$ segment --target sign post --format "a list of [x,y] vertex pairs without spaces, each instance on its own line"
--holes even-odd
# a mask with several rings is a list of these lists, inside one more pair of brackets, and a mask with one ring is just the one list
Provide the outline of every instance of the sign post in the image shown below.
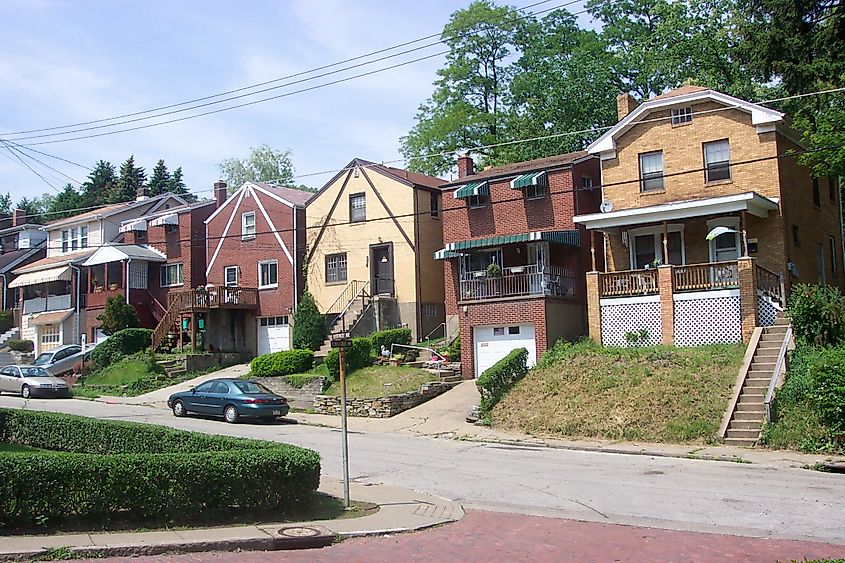
[[341,423],[342,445],[343,480],[344,494],[344,507],[348,509],[350,507],[348,450],[347,431],[346,372],[346,349],[351,346],[351,339],[347,333],[332,334],[331,347],[338,348],[339,356],[339,373],[341,392]]

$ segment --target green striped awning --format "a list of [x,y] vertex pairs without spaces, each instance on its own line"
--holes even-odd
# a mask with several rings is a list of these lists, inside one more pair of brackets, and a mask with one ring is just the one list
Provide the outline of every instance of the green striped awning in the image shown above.
[[454,193],[454,197],[457,199],[462,199],[480,195],[489,195],[489,183],[486,181],[476,181],[467,184],[457,189]]
[[569,230],[565,231],[531,232],[511,235],[503,235],[450,243],[434,254],[434,258],[439,260],[453,258],[460,256],[458,251],[479,248],[491,247],[524,242],[547,241],[551,243],[575,247],[580,247],[580,234],[578,230]]
[[511,189],[522,189],[526,187],[534,185],[539,186],[548,187],[548,179],[545,171],[538,172],[534,172],[522,175],[511,181]]

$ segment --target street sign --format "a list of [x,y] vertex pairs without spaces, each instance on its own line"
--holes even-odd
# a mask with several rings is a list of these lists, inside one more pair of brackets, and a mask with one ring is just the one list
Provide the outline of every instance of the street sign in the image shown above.
[[332,348],[344,348],[342,349],[350,348],[352,344],[352,338],[343,338],[335,339],[333,338],[330,342]]

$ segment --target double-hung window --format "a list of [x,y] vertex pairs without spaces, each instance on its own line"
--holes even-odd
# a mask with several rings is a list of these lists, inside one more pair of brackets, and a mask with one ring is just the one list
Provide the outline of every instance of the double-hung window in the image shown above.
[[351,194],[349,198],[350,212],[350,221],[353,222],[366,221],[366,198],[364,193],[358,193],[356,194]]
[[339,254],[327,255],[325,259],[326,282],[328,283],[339,282],[347,281],[347,253],[341,253]]
[[63,254],[68,252],[70,247],[69,244],[69,239],[70,231],[68,230],[63,230],[61,234],[62,238],[62,250]]
[[706,182],[711,182],[730,179],[730,149],[728,140],[721,140],[717,141],[704,143],[705,177]]
[[430,193],[430,209],[431,217],[439,217],[440,199],[439,194],[434,193]]
[[268,260],[266,261],[262,261],[258,263],[259,284],[259,288],[278,287],[278,260]]
[[62,240],[62,252],[67,252],[88,248],[88,226],[82,226],[69,229],[63,230],[61,234]]
[[227,266],[224,271],[225,273],[225,286],[229,287],[233,287],[238,285],[238,266]]
[[812,180],[812,195],[814,206],[819,207],[821,206],[820,192],[819,179],[814,177]]
[[183,263],[176,263],[174,264],[162,264],[160,271],[160,287],[166,287],[179,286],[183,285],[184,280],[183,277]]
[[256,224],[255,211],[247,212],[242,214],[242,239],[244,240],[251,239],[255,238],[256,232]]
[[639,154],[641,188],[641,192],[646,192],[661,191],[664,189],[663,168],[663,155],[662,151],[656,151],[652,152]]

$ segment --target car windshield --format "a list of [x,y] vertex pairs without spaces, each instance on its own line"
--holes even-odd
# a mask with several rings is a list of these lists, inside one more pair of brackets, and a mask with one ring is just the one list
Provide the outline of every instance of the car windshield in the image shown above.
[[33,362],[33,365],[44,365],[49,363],[52,357],[52,353],[44,353],[40,355],[39,355],[37,359]]
[[253,382],[245,381],[235,381],[231,383],[233,383],[242,393],[247,394],[272,394],[272,391],[262,385]]
[[24,377],[50,377],[50,375],[45,369],[38,367],[19,367]]

